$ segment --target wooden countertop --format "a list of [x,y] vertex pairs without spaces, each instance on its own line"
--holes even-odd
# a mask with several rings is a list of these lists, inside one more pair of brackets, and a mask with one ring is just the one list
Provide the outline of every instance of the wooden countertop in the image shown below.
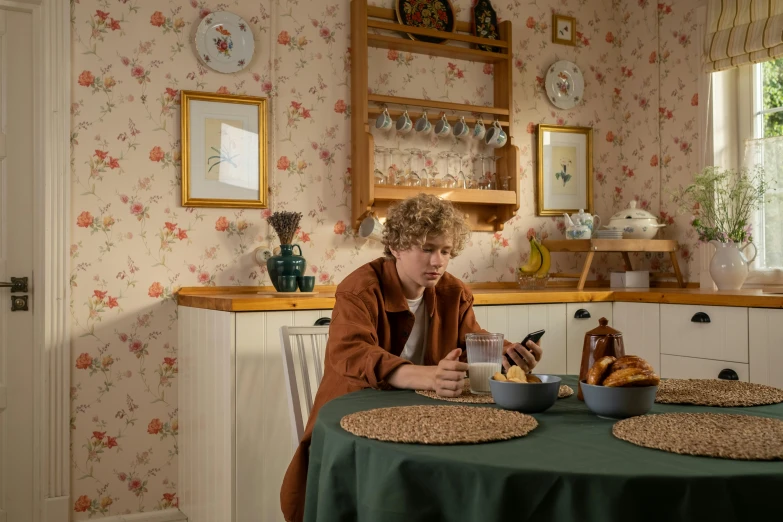
[[[639,289],[588,288],[580,291],[573,288],[549,288],[541,290],[521,290],[512,283],[485,283],[472,285],[476,305],[499,305],[594,302],[629,302],[683,304],[713,306],[734,306],[764,308],[783,308],[783,294],[766,294],[760,289],[753,289],[737,291],[709,291],[696,288],[661,288]],[[271,295],[274,289],[262,287],[183,287],[177,294],[178,304],[182,306],[233,312],[300,310],[331,309],[334,305],[334,286],[317,287],[318,294],[314,296],[299,296],[295,293],[281,297]]]

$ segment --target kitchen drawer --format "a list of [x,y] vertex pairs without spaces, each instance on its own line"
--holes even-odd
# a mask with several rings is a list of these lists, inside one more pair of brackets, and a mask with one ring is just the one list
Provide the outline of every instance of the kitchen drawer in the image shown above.
[[733,370],[737,374],[740,381],[749,382],[749,365],[742,363],[703,359],[662,354],[660,375],[662,378],[701,379],[713,379],[717,378],[722,370],[726,369]]
[[775,309],[766,309],[750,308],[749,313],[749,341],[750,375],[751,382],[783,388],[783,310]]
[[612,327],[612,302],[587,302],[585,303],[566,303],[566,312],[567,352],[566,356],[567,374],[579,375],[585,333],[599,326],[599,319],[604,316]]
[[[660,326],[661,354],[665,354],[743,363],[748,363],[748,309],[743,307],[727,307],[660,304]],[[705,318],[705,314],[709,318],[709,322],[696,322],[699,317]]]

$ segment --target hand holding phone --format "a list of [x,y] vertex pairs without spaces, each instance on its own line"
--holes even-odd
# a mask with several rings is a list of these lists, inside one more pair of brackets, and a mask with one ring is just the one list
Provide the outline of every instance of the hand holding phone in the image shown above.
[[[537,344],[544,334],[546,330],[542,329],[542,330],[535,331],[527,334],[520,344],[527,349],[527,342],[532,340],[533,342]],[[516,364],[510,357],[506,352],[504,355],[511,366],[516,365]]]

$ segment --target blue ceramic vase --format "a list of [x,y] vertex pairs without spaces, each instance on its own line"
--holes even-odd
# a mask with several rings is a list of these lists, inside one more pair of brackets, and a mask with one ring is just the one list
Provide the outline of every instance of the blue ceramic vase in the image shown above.
[[[304,275],[306,267],[306,261],[302,254],[301,246],[297,244],[280,244],[280,255],[274,255],[267,260],[267,269],[273,285],[277,291],[281,291],[278,285],[278,276],[300,276]],[[299,255],[295,255],[293,252],[294,247],[299,250]]]

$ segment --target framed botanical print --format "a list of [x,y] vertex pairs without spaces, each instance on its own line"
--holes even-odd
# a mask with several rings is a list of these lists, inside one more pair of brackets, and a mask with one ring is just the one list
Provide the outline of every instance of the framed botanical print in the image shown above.
[[556,14],[553,14],[552,29],[552,39],[553,43],[575,46],[576,44],[576,21],[574,17]]
[[182,206],[192,207],[267,208],[267,150],[266,98],[208,93],[197,91],[181,91],[182,181]]
[[537,215],[542,216],[562,215],[563,212],[574,213],[581,209],[586,209],[589,213],[593,214],[593,199],[592,128],[548,125],[539,124],[537,138],[538,153],[537,160]]

